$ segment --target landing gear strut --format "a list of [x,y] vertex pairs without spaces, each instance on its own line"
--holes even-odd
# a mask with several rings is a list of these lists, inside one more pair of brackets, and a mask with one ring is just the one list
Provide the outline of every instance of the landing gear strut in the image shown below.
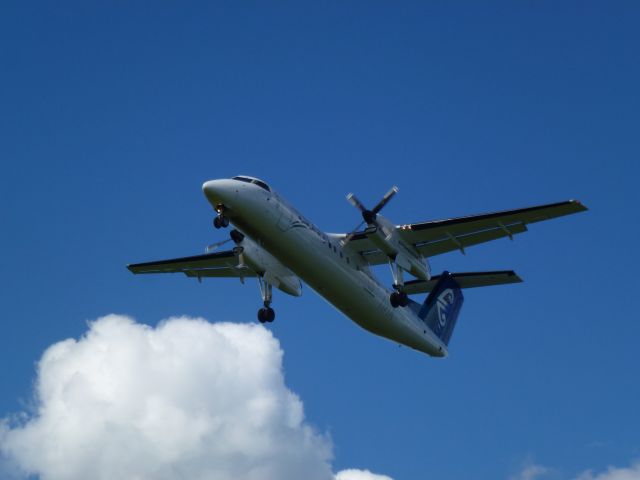
[[228,227],[229,223],[229,219],[224,214],[225,209],[223,205],[217,205],[215,209],[216,209],[217,215],[213,220],[213,224],[216,229]]
[[403,291],[404,284],[403,277],[403,270],[393,261],[391,260],[389,261],[392,272],[394,282],[393,287],[396,291],[390,294],[390,302],[393,308],[396,308],[400,306],[403,307],[407,306],[409,303],[408,295]]
[[260,323],[273,322],[275,318],[275,312],[270,306],[272,299],[272,285],[265,280],[262,276],[258,276],[259,285],[264,307],[259,309],[257,315]]

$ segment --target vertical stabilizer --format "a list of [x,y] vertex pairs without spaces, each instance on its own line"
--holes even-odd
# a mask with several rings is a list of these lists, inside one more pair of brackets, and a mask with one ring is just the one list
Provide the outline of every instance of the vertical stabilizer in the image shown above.
[[438,282],[430,293],[419,311],[418,316],[425,321],[427,325],[442,341],[447,346],[455,326],[464,298],[459,285],[450,273],[445,270]]

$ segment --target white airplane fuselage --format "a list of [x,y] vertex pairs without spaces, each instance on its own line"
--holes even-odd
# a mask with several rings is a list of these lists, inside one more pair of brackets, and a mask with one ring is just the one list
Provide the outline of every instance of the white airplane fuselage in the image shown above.
[[392,308],[389,301],[390,291],[377,281],[371,273],[367,264],[360,255],[343,248],[338,237],[322,232],[275,192],[264,189],[255,184],[231,179],[207,181],[202,188],[209,202],[216,208],[222,205],[230,221],[288,269],[303,280],[337,309],[363,328],[373,333],[436,357],[447,356],[447,347],[409,307]]

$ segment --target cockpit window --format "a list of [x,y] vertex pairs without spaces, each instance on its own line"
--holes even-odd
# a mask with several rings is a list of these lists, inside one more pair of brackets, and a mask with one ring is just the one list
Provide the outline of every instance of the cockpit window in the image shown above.
[[271,191],[270,190],[269,186],[265,183],[257,179],[252,182],[267,191]]
[[271,191],[269,186],[264,182],[258,179],[241,176],[234,176],[236,177],[232,177],[232,179],[240,181],[247,183],[252,183],[262,188],[267,191]]
[[234,176],[236,177],[232,177],[232,179],[241,181],[247,183],[252,183],[252,179],[246,177],[238,176]]

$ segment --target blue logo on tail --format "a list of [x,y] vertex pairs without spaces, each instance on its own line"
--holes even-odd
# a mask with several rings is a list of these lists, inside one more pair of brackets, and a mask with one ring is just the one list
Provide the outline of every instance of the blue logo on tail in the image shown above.
[[452,333],[464,299],[460,288],[458,284],[450,273],[445,271],[428,296],[418,315],[422,318],[430,329],[447,345],[450,339]]

